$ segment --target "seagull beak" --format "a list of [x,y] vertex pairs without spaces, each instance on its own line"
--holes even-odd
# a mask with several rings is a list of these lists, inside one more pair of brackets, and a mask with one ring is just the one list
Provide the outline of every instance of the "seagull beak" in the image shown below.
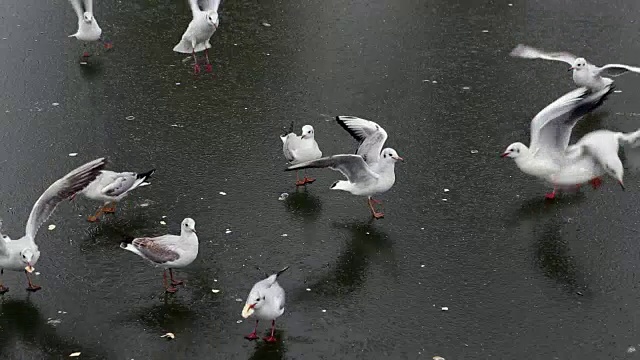
[[404,160],[402,157],[398,156],[394,156],[393,159],[401,161],[405,161]]
[[623,191],[626,191],[625,187],[622,181],[620,180],[618,181]]
[[509,154],[509,152],[505,152],[501,154],[500,157],[503,158],[508,156]]
[[572,66],[572,68],[571,66],[568,70],[569,72],[574,70],[576,68]]
[[197,233],[195,229],[191,229],[193,233]]
[[301,139],[305,139],[306,138],[306,134],[304,134],[300,136]]
[[242,317],[246,319],[254,313],[254,310],[255,304],[246,304],[243,309],[242,312]]
[[35,270],[34,267],[32,267],[30,263],[27,263],[27,266],[25,267],[25,271],[29,272],[27,273],[31,273]]

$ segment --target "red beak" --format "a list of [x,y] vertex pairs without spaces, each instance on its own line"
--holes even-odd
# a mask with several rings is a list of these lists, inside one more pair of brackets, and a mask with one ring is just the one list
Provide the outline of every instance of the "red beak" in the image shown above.
[[509,153],[507,152],[504,153],[499,156],[502,158],[503,158],[509,155]]
[[250,309],[254,309],[256,305],[255,302],[253,305],[252,303],[249,307]]

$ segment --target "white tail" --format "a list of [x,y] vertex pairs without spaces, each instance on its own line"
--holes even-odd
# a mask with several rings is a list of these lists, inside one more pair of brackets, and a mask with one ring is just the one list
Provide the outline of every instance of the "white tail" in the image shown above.
[[640,130],[630,133],[618,133],[618,137],[620,141],[633,147],[637,147],[640,146]]

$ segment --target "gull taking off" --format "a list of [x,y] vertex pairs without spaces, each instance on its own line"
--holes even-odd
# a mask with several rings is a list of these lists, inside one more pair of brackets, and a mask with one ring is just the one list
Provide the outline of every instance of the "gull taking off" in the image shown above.
[[[184,281],[174,280],[172,268],[182,268],[191,264],[197,257],[199,245],[198,239],[195,228],[195,221],[190,218],[186,218],[182,221],[181,228],[181,232],[179,236],[169,234],[151,238],[146,237],[133,239],[132,244],[121,243],[120,247],[124,249],[132,252],[147,260],[156,266],[164,268],[163,275],[163,282],[166,292],[170,293],[174,293],[178,290],[174,287],[183,283]],[[166,273],[167,269],[169,270],[171,283],[167,283]]]
[[[280,137],[283,143],[283,154],[290,164],[299,164],[304,162],[321,158],[322,154],[314,137],[314,128],[310,125],[306,125],[302,127],[302,131],[300,136],[297,136],[294,132],[294,123],[292,122],[289,132]],[[302,180],[299,179],[299,171],[296,171],[296,186],[306,185],[308,183],[313,183],[315,179],[306,177],[306,170]]]
[[[69,36],[85,42],[102,41],[101,34],[102,36],[102,31],[97,22],[93,14],[93,0],[69,0],[77,15],[78,19],[78,29],[76,33]],[[84,45],[85,49],[81,59],[81,63],[86,64],[87,60],[90,55],[88,51],[86,51],[86,43]],[[104,42],[105,49],[112,49],[112,42]]]
[[244,337],[249,340],[254,340],[258,338],[256,331],[260,320],[272,321],[271,333],[269,337],[262,338],[267,342],[277,342],[274,336],[275,326],[275,319],[284,314],[285,294],[284,290],[277,281],[278,277],[289,268],[288,266],[276,273],[269,276],[265,279],[255,283],[250,292],[242,312],[242,317],[246,319],[251,316],[256,317],[256,323],[253,332]]
[[510,56],[532,59],[541,59],[565,62],[570,65],[569,71],[572,71],[575,84],[580,87],[586,87],[593,91],[599,91],[612,84],[613,80],[603,76],[611,76],[615,77],[628,72],[640,73],[640,68],[621,64],[608,64],[601,67],[588,63],[584,58],[580,58],[568,52],[546,52],[542,50],[520,44],[512,50]]
[[374,203],[380,204],[379,200],[374,200],[371,196],[388,191],[395,184],[395,163],[403,160],[394,149],[388,148],[381,150],[387,138],[387,132],[375,122],[351,116],[338,116],[336,120],[344,128],[360,143],[355,155],[351,154],[336,155],[305,162],[288,167],[286,171],[298,170],[308,168],[329,168],[340,172],[348,179],[337,181],[332,185],[330,189],[347,191],[353,194],[368,197],[368,204],[374,218],[382,218],[384,214],[375,210]]
[[[606,98],[613,90],[610,84],[603,89],[597,92],[591,92],[585,87],[578,88],[564,95],[546,107],[535,116],[531,122],[531,138],[529,147],[519,142],[514,143],[508,146],[501,156],[514,159],[519,169],[523,172],[551,183],[554,187],[553,192],[546,194],[546,198],[553,199],[556,194],[556,186],[578,185],[591,179],[594,188],[599,180],[594,180],[603,173],[598,173],[599,166],[594,168],[596,161],[605,159],[598,155],[603,151],[598,144],[603,139],[598,135],[587,135],[573,146],[568,146],[572,130],[575,125],[583,116],[599,107]],[[616,141],[616,158],[617,156],[617,139]]]
[[[79,167],[53,183],[39,198],[34,205],[28,219],[25,230],[25,235],[19,239],[13,240],[8,236],[3,234],[0,243],[0,275],[5,270],[24,271],[28,282],[27,290],[34,292],[42,288],[33,284],[29,276],[34,270],[34,266],[37,262],[41,254],[35,242],[35,238],[39,228],[51,216],[58,204],[84,188],[99,175],[99,171],[105,166],[106,162],[105,158],[100,158]],[[0,283],[0,294],[6,293],[9,289]]]
[[[155,171],[154,169],[144,173],[125,172],[119,173],[111,171],[105,170],[91,183],[80,193],[90,199],[104,202],[102,207],[98,209],[95,215],[89,216],[87,220],[91,222],[98,221],[99,216],[104,213],[114,213],[116,204],[118,202],[128,195],[129,192],[141,186],[150,185],[147,181]],[[110,203],[111,207],[107,207]]]
[[211,73],[212,67],[208,55],[208,50],[211,46],[209,40],[219,26],[218,8],[220,4],[220,0],[188,0],[192,12],[193,18],[183,35],[181,40],[173,49],[173,51],[193,55],[194,63],[194,74],[200,74],[200,68],[195,52],[205,51],[206,62],[205,71]]

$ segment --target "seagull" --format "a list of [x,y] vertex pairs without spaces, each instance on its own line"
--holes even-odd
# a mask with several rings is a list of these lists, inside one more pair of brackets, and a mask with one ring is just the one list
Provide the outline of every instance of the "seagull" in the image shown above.
[[555,198],[557,186],[577,185],[592,179],[592,185],[598,175],[590,174],[588,178],[572,176],[569,174],[576,174],[580,168],[586,166],[584,162],[593,161],[585,158],[599,149],[588,145],[592,143],[589,137],[585,136],[583,144],[579,142],[572,146],[568,146],[572,130],[575,125],[583,116],[599,107],[606,98],[613,90],[612,84],[597,92],[591,92],[587,87],[580,87],[564,95],[546,107],[535,116],[531,122],[531,139],[529,147],[519,142],[513,143],[502,153],[501,157],[514,159],[519,169],[523,172],[549,182],[554,186],[554,191],[544,196],[549,199]]
[[[156,266],[163,267],[163,282],[166,292],[171,293],[175,293],[178,289],[174,287],[183,283],[184,281],[174,280],[172,268],[182,268],[191,264],[197,257],[199,245],[195,227],[195,221],[190,218],[186,218],[182,221],[180,236],[168,234],[157,237],[151,238],[146,237],[133,239],[131,243],[121,243],[120,247],[136,254],[149,261]],[[167,285],[166,270],[169,269],[171,283]]]
[[[34,270],[34,266],[37,262],[41,254],[35,242],[35,238],[39,228],[51,215],[59,203],[84,188],[99,175],[99,171],[106,165],[106,161],[103,157],[85,164],[72,171],[49,186],[36,202],[32,209],[25,228],[25,235],[19,239],[13,240],[7,235],[1,234],[0,247],[0,274],[3,274],[5,269],[15,271],[24,271],[28,282],[27,290],[32,292],[39,291],[41,287],[33,284],[29,276]],[[10,289],[0,283],[0,295],[5,293]]]
[[249,294],[242,312],[242,317],[246,319],[252,315],[256,317],[256,324],[253,332],[244,337],[249,340],[254,340],[258,338],[256,333],[259,320],[272,321],[271,336],[262,338],[267,342],[277,342],[274,336],[275,326],[275,319],[284,314],[285,294],[284,290],[277,281],[278,277],[289,268],[288,266],[283,269],[254,284]]
[[[150,185],[147,181],[155,171],[155,168],[144,173],[126,172],[117,173],[112,171],[103,170],[99,176],[80,193],[90,199],[104,202],[104,205],[93,215],[88,217],[88,221],[93,222],[98,221],[98,217],[103,213],[114,213],[116,203],[123,199],[131,191],[141,186]],[[107,207],[110,203],[111,207]]]
[[[321,158],[322,154],[314,137],[314,128],[310,125],[306,125],[302,127],[302,131],[300,136],[298,136],[293,132],[294,124],[292,121],[289,132],[280,137],[283,143],[283,154],[290,164],[298,164],[304,162]],[[299,173],[297,170],[296,175],[296,186],[306,185],[308,183],[312,183],[316,180],[314,178],[307,178],[305,170],[303,181],[299,179]]]
[[[97,22],[93,14],[93,0],[69,0],[77,15],[78,19],[78,29],[76,33],[69,36],[85,42],[102,41],[101,34],[102,36],[102,31]],[[86,51],[86,42],[85,45],[85,50],[82,56],[81,63],[85,64],[87,63],[87,59],[90,55],[88,51]],[[104,44],[105,49],[111,49],[113,46],[111,42],[107,41]]]
[[586,87],[593,91],[599,91],[612,84],[613,80],[603,76],[611,76],[616,77],[628,72],[640,73],[640,68],[621,64],[608,64],[601,67],[588,63],[584,58],[579,57],[567,52],[548,52],[524,45],[520,44],[513,49],[510,55],[516,57],[531,59],[540,59],[557,61],[561,61],[570,65],[569,71],[573,71],[573,79],[576,85],[580,87]]
[[[209,40],[217,29],[219,25],[219,17],[217,12],[220,4],[220,0],[188,0],[193,16],[193,18],[183,35],[181,41],[172,50],[179,53],[192,54],[195,62],[194,67],[194,73],[199,75],[200,69],[195,52],[205,51],[206,63],[205,68],[206,72],[212,72],[212,67],[208,55],[208,50],[211,46]],[[199,6],[199,1],[203,6]]]
[[360,144],[355,154],[344,154],[331,156],[305,162],[288,167],[286,171],[296,170],[308,168],[329,168],[340,172],[346,177],[347,181],[341,180],[334,183],[330,189],[347,191],[355,195],[367,196],[370,209],[374,218],[378,219],[385,217],[383,213],[375,210],[374,205],[382,202],[372,199],[373,195],[384,193],[390,189],[395,183],[395,175],[394,170],[396,161],[404,161],[393,148],[382,148],[387,138],[387,132],[375,122],[351,116],[338,116],[335,120],[354,137]]

